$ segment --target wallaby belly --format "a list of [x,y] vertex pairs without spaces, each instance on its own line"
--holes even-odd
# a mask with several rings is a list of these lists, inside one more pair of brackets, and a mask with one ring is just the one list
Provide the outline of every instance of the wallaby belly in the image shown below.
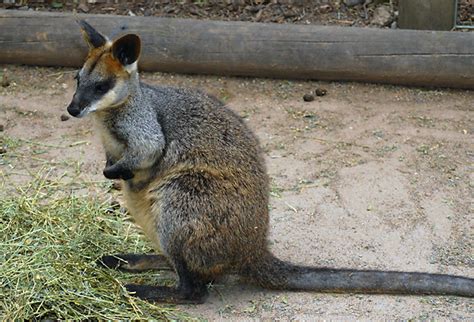
[[160,219],[158,196],[155,194],[152,195],[147,189],[142,189],[138,191],[132,191],[126,183],[123,190],[126,206],[134,221],[142,230],[147,238],[152,242],[156,251],[160,253],[162,252],[157,227],[159,223],[159,217]]

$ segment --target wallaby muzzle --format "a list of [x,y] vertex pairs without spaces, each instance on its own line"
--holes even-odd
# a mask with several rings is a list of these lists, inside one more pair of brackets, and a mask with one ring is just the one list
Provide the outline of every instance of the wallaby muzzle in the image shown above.
[[71,102],[67,108],[68,113],[72,116],[74,117],[78,117],[79,118],[83,116],[84,109],[85,109],[87,105],[85,104],[81,104],[81,103],[76,97],[76,95],[75,94]]

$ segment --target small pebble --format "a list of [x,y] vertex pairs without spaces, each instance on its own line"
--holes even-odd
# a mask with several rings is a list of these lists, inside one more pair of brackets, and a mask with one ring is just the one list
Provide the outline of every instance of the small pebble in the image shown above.
[[315,90],[315,94],[318,96],[325,96],[327,94],[327,90],[326,89],[318,88]]
[[82,3],[78,5],[77,10],[78,10],[85,13],[89,12],[89,8],[86,4]]
[[320,10],[317,10],[321,13],[326,13],[331,12],[332,8],[331,6],[327,4],[322,4],[324,5],[320,5],[318,9]]
[[7,151],[5,147],[0,147],[0,154],[5,154]]
[[344,0],[344,2],[346,5],[346,6],[350,7],[362,4],[366,3],[365,2],[365,0]]
[[8,75],[4,74],[1,81],[0,85],[3,87],[8,87],[10,85],[10,81],[7,76]]
[[70,117],[68,115],[64,114],[63,113],[60,117],[61,121],[65,121],[69,120]]
[[303,96],[303,100],[306,102],[310,102],[314,100],[314,96],[311,94],[306,94]]

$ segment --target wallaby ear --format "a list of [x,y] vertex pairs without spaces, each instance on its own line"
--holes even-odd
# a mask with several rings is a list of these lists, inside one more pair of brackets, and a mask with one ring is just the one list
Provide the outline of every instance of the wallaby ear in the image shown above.
[[135,63],[138,59],[140,54],[141,48],[141,41],[138,35],[132,34],[128,34],[114,41],[112,48],[112,53],[114,57],[120,61],[122,65],[126,66]]
[[100,47],[106,44],[107,40],[107,38],[101,34],[89,24],[84,20],[80,20],[78,21],[77,21],[81,28],[81,31],[85,40],[91,49]]

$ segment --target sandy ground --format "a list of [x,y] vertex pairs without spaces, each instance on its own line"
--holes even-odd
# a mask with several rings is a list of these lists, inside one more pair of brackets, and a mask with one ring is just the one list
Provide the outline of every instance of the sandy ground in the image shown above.
[[[473,247],[474,129],[474,91],[435,90],[349,83],[297,82],[275,80],[146,74],[142,76],[148,83],[198,87],[217,95],[242,116],[259,137],[266,152],[267,164],[272,181],[270,245],[272,249],[280,258],[300,263],[326,266],[452,273],[474,277]],[[100,145],[92,130],[89,119],[60,121],[75,88],[72,70],[0,66],[10,77],[12,85],[0,89],[0,124],[5,126],[0,135],[64,147],[41,153],[41,146],[30,146],[32,159],[0,167],[12,180],[23,181],[27,170],[35,172],[34,159],[50,160],[57,174],[81,170],[83,179],[102,180],[104,157]],[[338,319],[474,319],[474,300],[456,297],[428,296],[343,295],[308,293],[275,292],[241,284],[238,279],[230,277],[227,281],[212,286],[210,299],[204,305],[181,307],[192,315],[212,320],[254,318],[291,320]],[[325,88],[329,94],[305,103],[301,96],[317,88]]]

